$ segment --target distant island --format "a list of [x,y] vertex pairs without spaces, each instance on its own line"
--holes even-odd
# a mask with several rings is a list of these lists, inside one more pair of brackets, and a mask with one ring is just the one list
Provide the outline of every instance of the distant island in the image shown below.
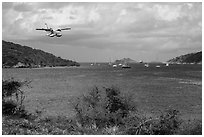
[[168,63],[177,64],[202,64],[202,51],[199,52],[193,53],[192,53],[179,56],[174,58],[167,61]]
[[124,59],[116,60],[115,60],[114,64],[121,64],[134,63],[138,63],[136,61],[129,58],[122,58]]
[[[174,64],[202,64],[202,51],[198,51],[200,52],[186,54],[184,55],[179,56],[174,58],[167,61],[167,63]],[[112,64],[123,64],[138,63],[143,63],[143,61],[140,61],[138,62],[132,59],[128,58],[122,58],[124,59],[119,59],[114,61]],[[152,63],[161,63],[163,62],[158,62],[154,61],[156,62],[149,62]]]
[[48,53],[38,49],[34,49],[30,47],[26,46],[22,46],[22,45],[9,42],[2,40],[2,67],[5,68],[30,68],[47,67],[66,66],[80,66],[80,64],[74,61],[70,60],[62,59],[61,57],[57,57],[50,53]]

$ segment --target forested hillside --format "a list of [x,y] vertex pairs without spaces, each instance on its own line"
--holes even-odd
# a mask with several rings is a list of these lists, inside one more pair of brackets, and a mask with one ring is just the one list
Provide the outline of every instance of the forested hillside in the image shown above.
[[74,61],[63,59],[61,57],[57,57],[50,53],[48,53],[38,49],[34,49],[30,47],[26,46],[21,46],[20,44],[16,44],[11,42],[7,42],[3,40],[2,43],[2,66],[3,68],[18,67],[27,67],[31,68],[36,67],[44,67],[67,66],[79,66],[80,64]]
[[184,55],[182,55],[180,56],[169,60],[168,62],[173,63],[197,63],[195,64],[200,63],[202,63],[202,51],[199,52],[193,53],[192,53]]

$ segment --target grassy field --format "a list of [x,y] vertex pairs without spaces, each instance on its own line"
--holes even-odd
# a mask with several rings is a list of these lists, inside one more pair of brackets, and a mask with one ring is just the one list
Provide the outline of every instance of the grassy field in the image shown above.
[[178,109],[181,113],[182,117],[186,119],[202,119],[202,65],[170,65],[169,67],[161,66],[161,68],[156,68],[154,64],[150,64],[150,68],[146,68],[141,64],[132,65],[131,69],[112,68],[102,63],[100,66],[84,66],[77,68],[61,68],[27,69],[3,69],[2,76],[3,74],[3,79],[8,79],[12,77],[17,80],[27,80],[31,82],[29,87],[25,87],[26,95],[25,105],[27,110],[32,111],[38,110],[42,111],[42,116],[66,116],[70,117],[74,115],[73,113],[72,102],[79,96],[87,93],[95,86],[100,88],[112,86],[118,87],[121,92],[125,92],[131,94],[137,103],[139,110],[146,115],[157,114],[166,109],[171,108]]

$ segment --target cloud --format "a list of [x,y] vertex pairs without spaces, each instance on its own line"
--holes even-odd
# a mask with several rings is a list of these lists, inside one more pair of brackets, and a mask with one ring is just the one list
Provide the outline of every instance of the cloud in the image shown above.
[[18,12],[28,12],[34,10],[34,6],[33,8],[32,3],[14,3],[13,5],[13,9]]
[[[155,51],[170,52],[184,50],[188,51],[202,48],[202,3],[124,3],[69,3],[65,2],[47,3],[46,2],[20,3],[16,2],[10,3],[3,2],[2,7],[2,37],[7,40],[14,41],[16,40],[33,44],[36,40],[47,45],[65,45],[75,47],[80,47],[92,49],[113,50],[123,50],[131,52],[135,50],[136,53],[147,51],[145,52]],[[62,32],[63,36],[59,39],[50,39],[44,36],[46,32],[35,31],[35,28],[40,28],[44,27],[44,23],[48,23],[50,27],[57,29],[59,27],[72,27],[71,31],[66,31]]]
[[176,6],[172,6],[164,5],[166,6],[160,5],[155,5],[154,8],[155,9],[157,13],[156,14],[158,18],[159,19],[168,21],[172,21],[176,20],[180,17],[181,7],[180,5]]
[[3,2],[2,5],[3,12],[4,11],[8,9],[12,8],[13,4],[12,2]]

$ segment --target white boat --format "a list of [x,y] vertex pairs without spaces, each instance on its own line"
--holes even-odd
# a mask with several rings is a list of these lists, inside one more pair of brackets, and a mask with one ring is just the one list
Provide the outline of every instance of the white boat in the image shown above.
[[125,64],[124,65],[123,63],[122,68],[131,68],[129,65]]
[[113,68],[116,68],[118,66],[116,65],[114,63]]
[[169,65],[169,63],[166,63],[167,68]]
[[149,67],[149,64],[146,64],[143,66],[148,67]]
[[160,68],[160,65],[157,65],[156,68]]
[[124,68],[132,68],[127,64],[129,63],[125,61],[122,65],[121,67]]

